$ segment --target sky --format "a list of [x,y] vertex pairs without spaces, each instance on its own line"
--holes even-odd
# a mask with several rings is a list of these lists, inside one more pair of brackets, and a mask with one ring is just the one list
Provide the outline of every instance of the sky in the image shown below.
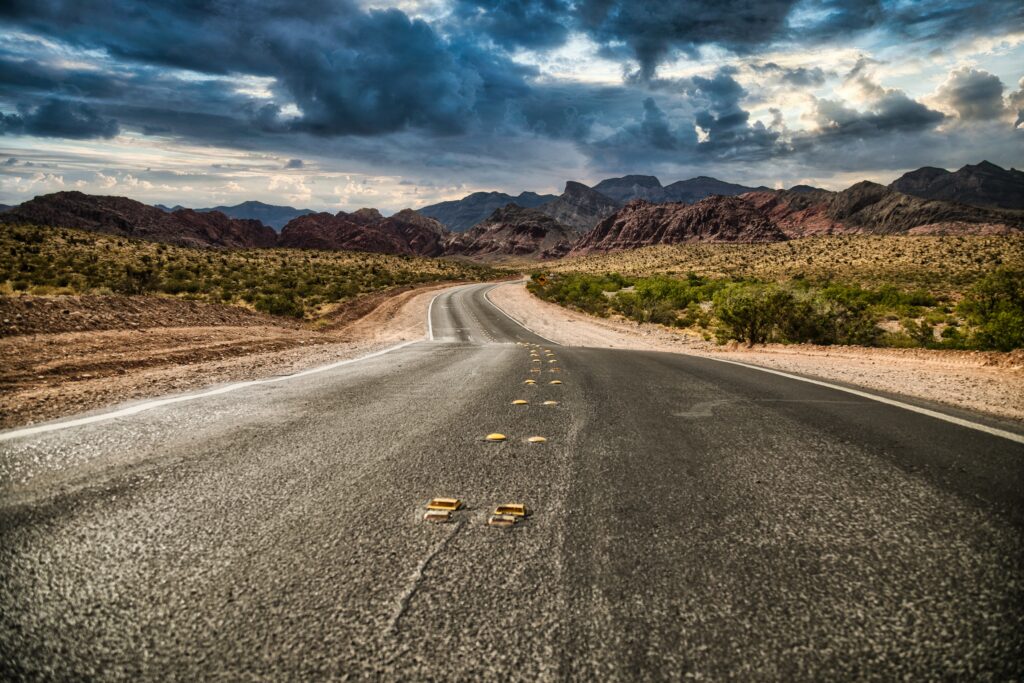
[[255,200],[335,212],[373,206],[387,213],[484,191],[560,193],[567,179],[587,183],[631,173],[656,175],[665,183],[700,175],[776,188],[805,183],[838,190],[864,178],[885,183],[924,164],[952,169],[985,159],[1005,167],[1024,167],[1024,4],[1017,0],[757,0],[491,0],[5,0],[0,3],[0,203],[12,204],[59,189],[127,196],[149,203],[203,207]]

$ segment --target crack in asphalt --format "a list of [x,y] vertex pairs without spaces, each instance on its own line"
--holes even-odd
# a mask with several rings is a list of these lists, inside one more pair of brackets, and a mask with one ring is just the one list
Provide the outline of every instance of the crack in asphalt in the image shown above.
[[399,623],[402,617],[408,610],[411,600],[419,588],[424,578],[424,572],[432,561],[448,544],[460,530],[465,522],[459,521],[453,525],[451,529],[420,562],[413,574],[407,588],[398,599],[396,609],[389,624],[388,632],[396,636],[399,631]]

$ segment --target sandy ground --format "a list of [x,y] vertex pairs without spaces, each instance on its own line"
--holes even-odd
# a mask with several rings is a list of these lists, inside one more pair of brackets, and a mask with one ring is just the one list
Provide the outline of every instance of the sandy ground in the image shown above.
[[[426,332],[426,310],[438,290],[452,286],[452,282],[381,297],[354,307],[359,317],[339,311],[323,329],[313,330],[257,314],[231,321],[238,324],[201,324],[210,316],[201,314],[187,326],[108,329],[0,336],[0,427],[19,426],[156,395],[187,391],[222,383],[290,373],[347,358],[360,356],[401,342],[422,339]],[[77,313],[76,307],[69,300],[56,308]]]
[[735,360],[820,379],[847,383],[881,391],[911,396],[1024,422],[1024,353],[974,352],[769,344],[750,348],[734,344],[722,346],[657,325],[636,323],[620,319],[603,319],[567,309],[532,296],[520,282],[497,287],[489,294],[492,302],[539,334],[565,345],[667,351]]

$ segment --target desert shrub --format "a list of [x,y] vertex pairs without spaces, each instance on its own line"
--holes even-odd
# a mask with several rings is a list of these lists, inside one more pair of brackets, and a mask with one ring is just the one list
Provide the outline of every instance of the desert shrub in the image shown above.
[[972,326],[971,343],[978,348],[1008,351],[1024,347],[1024,272],[1000,268],[981,279],[969,289],[958,308]]
[[274,315],[294,317],[300,318],[304,316],[304,307],[295,299],[294,295],[286,294],[271,294],[257,297],[254,304],[255,308],[260,311]]
[[791,293],[773,284],[743,283],[733,283],[716,292],[713,297],[714,311],[720,324],[719,341],[733,339],[745,342],[750,345],[769,341],[782,321],[788,316],[793,315],[794,299]]

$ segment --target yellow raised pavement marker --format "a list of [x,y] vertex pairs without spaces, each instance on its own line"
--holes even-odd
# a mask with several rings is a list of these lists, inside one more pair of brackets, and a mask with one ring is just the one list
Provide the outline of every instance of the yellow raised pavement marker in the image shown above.
[[558,362],[557,359],[552,359],[547,361],[549,362],[547,363],[556,363]]
[[553,380],[549,382],[549,384],[554,385],[560,385],[563,383],[559,380]]
[[491,515],[488,520],[487,525],[491,527],[504,528],[509,528],[515,526],[517,523],[519,518],[511,515]]
[[435,523],[443,523],[450,522],[452,518],[450,511],[444,510],[428,510],[423,517],[424,521]]
[[546,400],[541,404],[547,406],[551,406],[558,405],[558,401],[550,400]]
[[491,433],[486,436],[485,440],[494,442],[498,442],[505,441],[507,437],[503,434],[499,433]]
[[518,517],[525,517],[527,514],[527,510],[524,504],[516,503],[509,503],[498,505],[493,515],[508,515]]
[[512,400],[512,405],[527,405],[529,401],[522,399]]
[[530,443],[544,443],[548,440],[544,437],[540,436],[531,436],[526,440]]
[[536,381],[532,379],[528,379],[523,383],[526,384],[531,385],[536,384]]
[[440,497],[435,497],[428,502],[427,507],[428,510],[453,511],[460,509],[462,506],[462,501],[456,498]]

